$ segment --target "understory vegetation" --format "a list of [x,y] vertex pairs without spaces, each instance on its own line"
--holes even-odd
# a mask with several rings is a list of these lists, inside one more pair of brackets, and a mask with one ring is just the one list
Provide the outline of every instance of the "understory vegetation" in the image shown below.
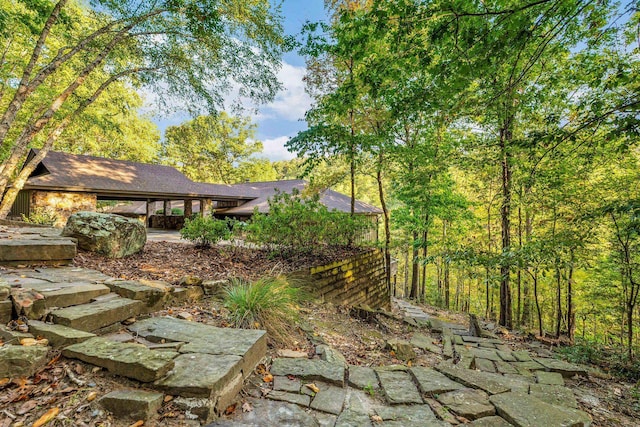
[[301,290],[297,287],[292,285],[285,276],[267,276],[253,281],[249,281],[242,279],[232,279],[224,292],[224,305],[230,312],[231,321],[235,327],[255,329],[266,329],[270,339],[279,344],[288,344],[293,335],[291,331],[295,326],[299,304],[302,298]]

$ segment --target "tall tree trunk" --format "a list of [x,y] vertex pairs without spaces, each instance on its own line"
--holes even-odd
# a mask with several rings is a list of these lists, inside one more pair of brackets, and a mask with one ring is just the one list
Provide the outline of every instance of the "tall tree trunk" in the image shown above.
[[573,309],[573,286],[574,264],[574,253],[572,248],[570,254],[570,262],[567,283],[567,326],[570,343],[574,343],[576,325],[575,318],[575,313]]
[[421,279],[421,290],[420,294],[424,302],[426,299],[426,280],[427,266],[428,244],[427,237],[428,239],[428,228],[427,230],[428,224],[429,216],[427,213],[425,221],[425,229],[423,232],[423,245],[422,258],[423,256]]
[[[530,287],[528,281],[524,279],[523,286],[523,305],[521,323],[523,325],[529,325],[531,321],[531,304],[529,292],[530,292]],[[528,209],[525,212],[525,241],[529,243],[531,235],[533,224],[533,220],[531,215]]]
[[412,264],[411,289],[409,297],[412,299],[416,299],[418,297],[419,275],[419,263],[418,265],[419,250],[417,245],[418,241],[418,232],[414,231],[412,234],[413,241],[412,250]]
[[538,286],[537,270],[533,276],[534,294],[534,295],[537,313],[539,329],[539,336],[542,337],[544,336],[541,309],[539,301],[538,288],[537,284]]
[[391,281],[390,276],[391,259],[390,252],[390,240],[391,236],[390,229],[390,221],[389,212],[386,204],[383,181],[383,175],[382,171],[384,158],[382,147],[381,146],[378,156],[378,162],[376,176],[380,203],[383,211],[385,234],[384,250],[385,268],[385,280],[388,288],[390,288]]
[[510,164],[511,160],[508,148],[508,143],[512,140],[511,127],[511,117],[509,117],[500,131],[500,143],[502,174],[502,197],[501,214],[502,248],[502,255],[500,269],[501,278],[500,289],[500,311],[499,324],[508,328],[512,328],[512,311],[510,281],[510,263],[508,255],[511,249],[510,215],[511,199],[511,169]]
[[560,260],[556,260],[556,267],[555,269],[556,275],[556,327],[555,334],[558,339],[561,333],[561,326],[563,313],[562,308],[562,303],[561,280],[561,274],[560,269],[558,266]]

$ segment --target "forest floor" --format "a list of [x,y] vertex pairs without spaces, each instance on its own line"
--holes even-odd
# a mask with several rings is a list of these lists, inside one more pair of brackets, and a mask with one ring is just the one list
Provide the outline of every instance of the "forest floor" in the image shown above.
[[[267,274],[293,271],[314,264],[319,264],[354,254],[353,250],[342,249],[316,257],[309,256],[286,260],[273,258],[261,251],[244,249],[216,248],[201,250],[185,244],[149,242],[142,253],[123,259],[111,259],[81,251],[75,259],[76,266],[94,269],[118,278],[163,280],[174,284],[187,275],[194,275],[206,280],[226,279],[232,277],[254,278]],[[95,408],[88,400],[93,395],[92,400],[131,381],[111,375],[106,371],[84,363],[60,358],[52,361],[43,372],[21,384],[0,384],[0,395],[16,397],[9,404],[7,399],[0,399],[0,427],[19,425],[20,419],[31,422],[53,404],[57,405],[68,421],[57,425],[92,426],[124,426]],[[416,329],[400,319],[397,309],[392,312],[393,316],[379,316],[369,322],[353,317],[348,309],[324,303],[320,304],[308,301],[300,308],[300,320],[287,345],[270,342],[268,356],[275,359],[283,349],[305,352],[310,356],[315,355],[314,335],[342,353],[350,365],[379,366],[407,363],[397,359],[393,352],[385,348],[388,340],[394,338],[409,339]],[[636,426],[640,415],[640,387],[604,373],[594,366],[589,378],[572,379],[569,385],[575,394],[581,409],[589,413],[597,426]],[[222,327],[229,326],[229,316],[220,299],[207,297],[199,303],[165,308],[164,314],[181,314],[195,321]],[[160,410],[162,425],[171,426],[192,425],[183,412],[177,409],[168,396]],[[549,351],[538,341],[526,334],[504,333],[501,338],[514,349],[524,349],[532,351]],[[467,315],[421,306],[428,314],[462,325],[467,324]],[[412,364],[430,367],[441,361],[442,356],[422,350]],[[432,334],[435,344],[440,338],[439,334]],[[237,405],[238,411],[244,410],[245,406]],[[4,418],[9,413],[15,418]]]

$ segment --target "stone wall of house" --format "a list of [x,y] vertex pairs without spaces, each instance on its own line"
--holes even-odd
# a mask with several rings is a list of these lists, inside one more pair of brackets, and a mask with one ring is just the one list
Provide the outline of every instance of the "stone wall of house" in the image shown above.
[[185,220],[185,217],[181,215],[169,215],[165,216],[161,215],[151,215],[150,220],[149,227],[153,228],[157,228],[175,230],[179,230],[183,228]]
[[37,208],[51,209],[56,213],[58,217],[54,227],[64,227],[69,217],[74,213],[82,211],[91,211],[95,213],[97,204],[97,195],[94,193],[75,193],[63,192],[41,191],[31,191],[30,209],[33,214]]
[[322,266],[318,266],[296,272],[291,275],[294,279],[304,282],[311,293],[317,297],[334,304],[348,306],[366,305],[374,309],[390,307],[390,296],[388,288],[385,283],[385,274],[384,257],[381,250],[370,250],[354,257]]

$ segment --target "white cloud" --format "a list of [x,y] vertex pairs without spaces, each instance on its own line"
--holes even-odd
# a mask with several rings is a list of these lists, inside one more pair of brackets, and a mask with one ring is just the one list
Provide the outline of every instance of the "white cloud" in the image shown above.
[[285,160],[289,160],[294,158],[297,156],[294,154],[289,152],[285,147],[285,143],[289,140],[289,136],[282,136],[271,139],[267,139],[262,141],[264,149],[263,148],[262,154],[264,155],[272,161]]
[[311,99],[305,91],[305,85],[303,80],[306,70],[304,67],[299,67],[291,65],[287,63],[283,63],[282,67],[278,74],[278,78],[282,83],[284,87],[276,96],[275,100],[262,108],[266,115],[277,118],[290,121],[296,121],[304,118],[304,114],[311,107]]

